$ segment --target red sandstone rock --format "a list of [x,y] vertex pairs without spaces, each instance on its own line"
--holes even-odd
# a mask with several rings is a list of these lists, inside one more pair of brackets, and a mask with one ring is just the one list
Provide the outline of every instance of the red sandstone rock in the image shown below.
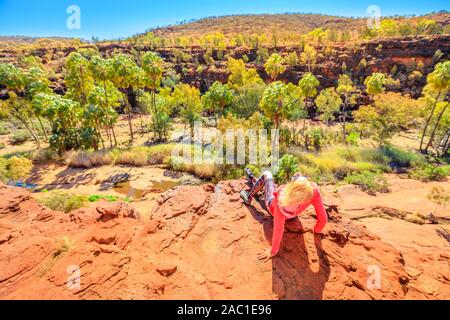
[[[49,210],[41,206],[24,190],[0,186],[0,299],[272,299],[450,299],[449,258],[447,252],[435,252],[432,247],[426,252],[418,252],[413,248],[401,251],[372,234],[361,224],[333,212],[333,218],[324,231],[324,235],[314,235],[311,231],[315,221],[310,210],[287,224],[280,254],[268,263],[263,263],[255,257],[258,252],[270,246],[272,231],[272,218],[267,216],[259,204],[255,204],[255,208],[244,206],[241,201],[234,201],[234,193],[244,187],[243,181],[220,182],[219,187],[177,187],[162,195],[149,220],[138,220],[136,212],[129,204],[100,202],[96,207],[78,210],[69,214]],[[56,256],[57,240],[64,235],[72,244],[69,249]],[[380,287],[373,287],[370,281],[373,270],[380,270]]]

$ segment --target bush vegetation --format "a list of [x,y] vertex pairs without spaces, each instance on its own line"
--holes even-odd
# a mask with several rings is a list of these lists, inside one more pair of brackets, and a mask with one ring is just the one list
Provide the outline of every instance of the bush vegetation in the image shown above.
[[165,163],[171,155],[173,149],[175,145],[173,144],[159,144],[148,147],[132,147],[128,149],[113,149],[109,151],[78,151],[70,153],[67,156],[69,166],[79,168],[89,168],[106,165],[125,165],[138,167]]
[[59,190],[51,191],[45,193],[43,197],[39,199],[40,202],[50,209],[58,211],[62,211],[68,213],[74,210],[84,207],[89,201],[87,196],[83,195],[77,195],[73,193],[65,191]]
[[11,144],[16,145],[20,145],[30,140],[31,139],[31,135],[25,130],[17,130],[13,132],[14,133],[10,136],[10,140]]
[[377,192],[389,192],[389,186],[386,180],[380,172],[362,171],[361,173],[357,173],[351,174],[346,176],[345,181],[350,184],[358,185],[362,190],[366,191],[371,194],[375,194]]
[[12,156],[8,158],[4,157],[0,157],[0,180],[4,182],[13,181],[20,181],[24,180],[29,177],[32,169],[32,161],[24,157],[18,156]]

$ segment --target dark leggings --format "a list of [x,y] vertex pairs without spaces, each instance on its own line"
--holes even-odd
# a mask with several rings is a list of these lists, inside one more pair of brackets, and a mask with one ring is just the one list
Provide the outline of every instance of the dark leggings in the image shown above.
[[270,203],[274,199],[275,185],[272,175],[269,171],[265,171],[262,176],[258,180],[251,172],[249,175],[249,179],[252,187],[249,193],[249,199],[253,199],[254,196],[264,188],[264,201],[267,209],[269,209]]

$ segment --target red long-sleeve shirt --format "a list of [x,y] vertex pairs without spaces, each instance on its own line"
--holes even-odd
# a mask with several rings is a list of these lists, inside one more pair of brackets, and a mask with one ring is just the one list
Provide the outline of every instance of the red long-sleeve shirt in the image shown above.
[[303,203],[300,203],[297,209],[294,213],[290,213],[286,211],[283,207],[279,206],[278,202],[278,198],[283,186],[279,187],[274,194],[275,198],[271,202],[269,208],[270,213],[274,216],[274,225],[272,241],[272,254],[275,255],[277,254],[280,248],[281,242],[284,232],[285,220],[293,218],[297,216],[306,209],[309,205],[313,205],[315,209],[317,217],[316,223],[314,227],[314,233],[320,233],[323,229],[327,222],[327,214],[322,201],[320,193],[318,188],[315,184],[312,199]]

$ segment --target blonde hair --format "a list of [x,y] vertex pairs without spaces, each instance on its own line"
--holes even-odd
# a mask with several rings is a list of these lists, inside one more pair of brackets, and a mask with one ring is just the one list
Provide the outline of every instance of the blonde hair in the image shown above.
[[306,179],[296,179],[285,186],[280,194],[279,203],[282,206],[287,206],[308,201],[312,199],[314,190],[310,182]]

